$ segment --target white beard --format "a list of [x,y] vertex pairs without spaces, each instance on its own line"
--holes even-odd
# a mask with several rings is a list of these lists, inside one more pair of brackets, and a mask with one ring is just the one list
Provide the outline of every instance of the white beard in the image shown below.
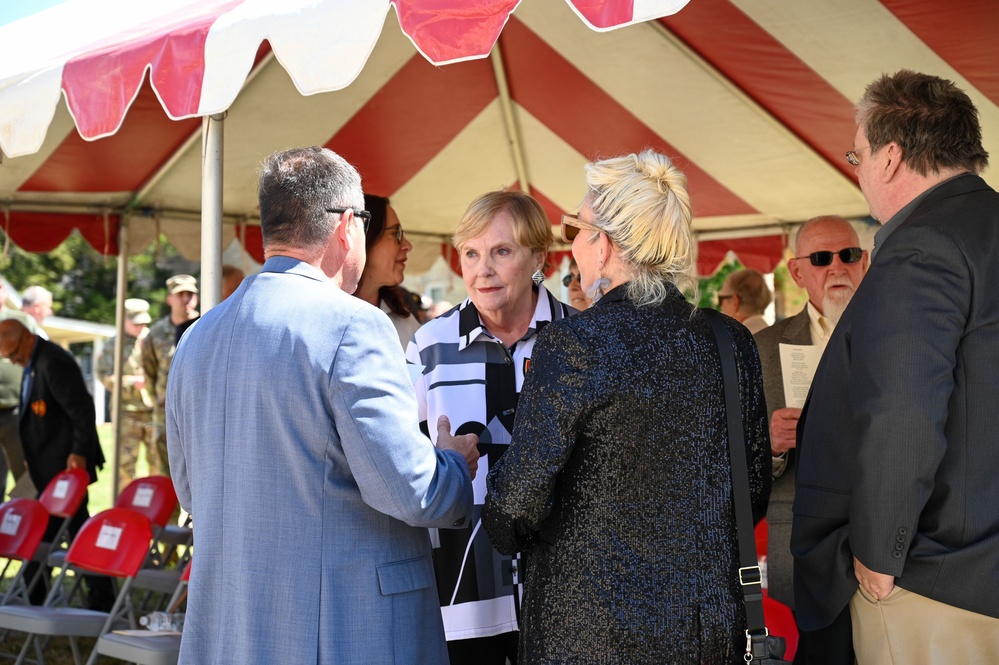
[[852,288],[848,291],[844,292],[837,291],[832,293],[826,293],[823,300],[823,308],[822,312],[824,316],[835,324],[837,324],[852,298],[855,292]]

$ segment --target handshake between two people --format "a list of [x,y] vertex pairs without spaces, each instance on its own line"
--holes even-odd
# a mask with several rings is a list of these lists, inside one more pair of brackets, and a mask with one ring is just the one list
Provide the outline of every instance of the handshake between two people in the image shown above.
[[441,415],[437,422],[438,437],[437,442],[437,448],[444,450],[454,450],[463,456],[467,464],[472,478],[475,478],[480,455],[477,448],[478,436],[474,434],[468,434],[451,436],[450,422],[447,416]]

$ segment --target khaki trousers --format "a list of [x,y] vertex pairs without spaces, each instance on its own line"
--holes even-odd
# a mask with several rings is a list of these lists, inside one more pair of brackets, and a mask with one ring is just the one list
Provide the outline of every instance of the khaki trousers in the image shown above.
[[929,599],[896,586],[885,599],[878,601],[860,587],[850,602],[854,646],[858,665],[936,665],[944,663],[961,663],[974,664],[999,663],[999,619],[961,609]]

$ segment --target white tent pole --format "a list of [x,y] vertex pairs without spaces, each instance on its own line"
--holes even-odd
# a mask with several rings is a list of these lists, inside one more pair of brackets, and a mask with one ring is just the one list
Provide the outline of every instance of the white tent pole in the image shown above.
[[202,220],[200,310],[203,315],[221,300],[222,234],[223,208],[223,176],[224,120],[226,113],[203,118],[202,167]]
[[502,112],[520,187],[523,192],[529,192],[530,187],[523,147],[523,143],[513,110],[513,106],[505,72],[505,68],[499,43],[497,42],[490,53],[490,57],[497,85]]
[[118,240],[119,246],[117,272],[114,359],[114,388],[111,392],[112,396],[112,406],[111,410],[113,429],[113,464],[112,499],[116,502],[120,492],[119,481],[120,449],[122,426],[122,380],[124,365],[123,351],[124,347],[124,319],[125,313],[124,302],[126,298],[128,285],[127,280],[129,233],[129,218],[123,215],[120,219]]

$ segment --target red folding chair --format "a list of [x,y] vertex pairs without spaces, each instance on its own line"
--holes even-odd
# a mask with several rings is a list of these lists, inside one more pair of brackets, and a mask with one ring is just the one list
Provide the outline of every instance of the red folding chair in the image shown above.
[[[145,516],[127,509],[111,508],[87,520],[70,546],[66,559],[67,566],[63,568],[56,583],[42,606],[19,606],[11,605],[0,607],[0,628],[22,632],[28,635],[14,665],[22,665],[33,643],[38,661],[43,663],[41,636],[64,636],[69,638],[75,663],[81,663],[77,637],[96,637],[106,634],[116,619],[127,616],[131,626],[136,628],[135,617],[130,598],[131,585],[146,556],[152,535],[150,523]],[[66,599],[59,591],[63,584],[67,571],[70,566],[92,573],[114,576],[123,580],[111,612],[104,612],[61,605]],[[97,655],[96,649],[90,653],[88,665],[95,663]]]
[[75,515],[87,493],[87,488],[90,482],[89,474],[83,469],[71,469],[60,473],[51,480],[38,499],[52,517],[56,517],[65,519],[57,537],[52,542],[59,543],[67,528],[69,519]]
[[[164,476],[151,476],[133,480],[122,492],[115,503],[115,508],[126,508],[145,515],[150,522],[154,531],[154,539],[169,519],[177,504],[177,498],[171,480]],[[53,567],[61,567],[65,559],[66,551],[56,551],[48,559],[49,565]]]
[[[125,634],[109,632],[100,637],[94,649],[99,654],[141,665],[174,665],[178,662],[181,638],[180,634],[159,634],[152,632],[145,634]],[[192,562],[188,561],[168,606],[167,612],[176,612],[182,603],[190,576]]]
[[162,568],[175,548],[166,542],[162,553],[159,548],[165,529],[178,503],[173,484],[170,478],[156,475],[139,478],[132,481],[123,491],[115,503],[116,507],[130,508],[147,516],[153,525],[153,541],[146,567]]
[[165,526],[176,508],[178,501],[171,479],[165,476],[148,476],[134,479],[120,494],[115,504],[116,507],[129,508],[147,516],[154,528],[161,528]]
[[[52,541],[45,543],[37,549],[33,560],[40,563],[48,561],[53,553],[61,550],[71,518],[75,515],[87,494],[87,490],[90,480],[88,472],[82,469],[71,469],[58,474],[50,481],[38,499],[45,508],[51,518],[61,518],[63,521]],[[29,592],[45,576],[45,567],[41,566],[33,578],[28,584]]]
[[0,605],[6,605],[19,597],[24,603],[28,602],[28,585],[24,578],[25,564],[33,558],[41,543],[49,521],[49,514],[41,503],[35,499],[15,498],[0,506],[0,557],[6,558],[7,562],[0,574],[0,579],[6,579],[7,572],[12,562],[17,561],[21,564],[0,601]]

